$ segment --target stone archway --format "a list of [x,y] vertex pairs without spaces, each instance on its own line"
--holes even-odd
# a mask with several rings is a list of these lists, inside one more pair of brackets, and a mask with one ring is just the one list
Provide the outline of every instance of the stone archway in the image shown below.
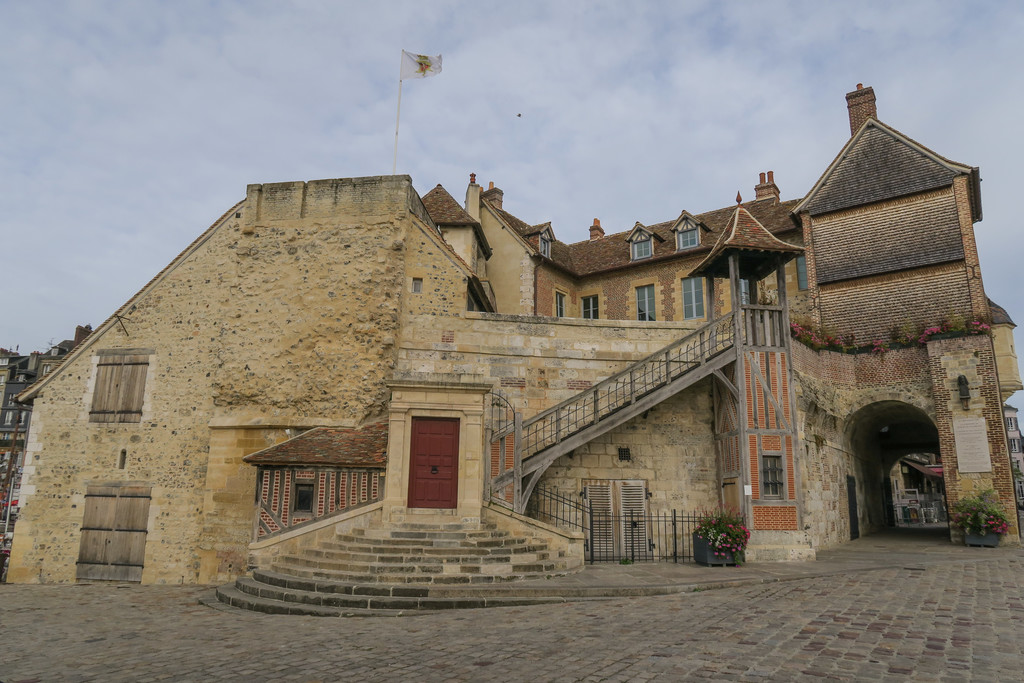
[[[906,456],[913,454],[932,454],[938,457],[940,450],[939,434],[933,418],[919,407],[897,400],[880,400],[860,407],[847,418],[844,431],[848,450],[853,456],[851,470],[846,477],[849,483],[848,498],[851,520],[851,528],[863,535],[881,531],[894,525],[899,511],[894,509],[889,474],[895,464]],[[944,499],[937,503],[944,505]]]

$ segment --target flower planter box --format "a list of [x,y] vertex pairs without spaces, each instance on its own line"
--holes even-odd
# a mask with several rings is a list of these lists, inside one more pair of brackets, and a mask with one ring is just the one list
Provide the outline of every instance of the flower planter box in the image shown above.
[[716,554],[709,546],[707,542],[703,539],[694,534],[692,538],[693,542],[693,552],[695,562],[708,566],[721,565],[719,566],[734,565],[739,565],[742,561],[742,553],[736,553],[740,555],[740,562],[739,563],[732,552],[728,552]]
[[965,545],[975,547],[998,547],[1001,536],[995,533],[979,534],[965,533]]

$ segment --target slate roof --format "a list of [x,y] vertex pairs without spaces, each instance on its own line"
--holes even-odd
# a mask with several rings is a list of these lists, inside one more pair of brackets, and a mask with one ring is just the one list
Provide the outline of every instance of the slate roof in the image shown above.
[[388,435],[388,425],[387,420],[357,428],[339,428],[317,427],[285,441],[244,457],[243,461],[255,465],[295,465],[349,467],[384,467],[386,463],[386,454]]
[[438,185],[421,198],[424,206],[433,221],[439,225],[474,225],[478,223],[447,191],[442,185]]
[[972,172],[971,167],[945,159],[894,129],[874,119],[868,119],[822,176],[798,209],[816,215],[908,195],[950,185],[955,176]]
[[993,324],[1007,324],[1015,326],[1015,324],[1010,317],[1005,309],[994,302],[990,299],[987,299]]

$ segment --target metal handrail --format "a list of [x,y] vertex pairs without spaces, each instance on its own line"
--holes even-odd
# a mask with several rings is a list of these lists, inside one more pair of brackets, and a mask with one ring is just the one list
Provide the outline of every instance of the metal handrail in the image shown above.
[[709,323],[592,387],[524,421],[522,435],[524,457],[541,451],[632,403],[638,398],[666,384],[733,346],[735,331],[732,312]]

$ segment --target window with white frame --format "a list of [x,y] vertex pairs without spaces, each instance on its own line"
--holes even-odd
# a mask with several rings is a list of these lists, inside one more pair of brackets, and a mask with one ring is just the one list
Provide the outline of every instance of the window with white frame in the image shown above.
[[1018,431],[1018,419],[1015,417],[1005,417],[1007,431]]
[[637,316],[637,321],[655,321],[655,292],[654,285],[647,285],[636,288]]
[[565,305],[566,295],[561,292],[555,292],[555,317],[565,317]]
[[635,260],[650,258],[652,254],[652,239],[650,235],[639,235],[632,243],[632,259]]
[[676,246],[677,250],[683,250],[692,248],[699,245],[699,237],[697,225],[692,226],[687,222],[682,228],[676,232]]
[[539,240],[539,250],[541,255],[547,258],[551,258],[551,241],[550,237],[545,234],[541,234]]
[[700,277],[682,279],[683,318],[688,320],[693,319],[699,319],[703,318],[705,314],[704,307],[704,279]]
[[1018,438],[1009,438],[1009,446],[1010,452],[1015,453],[1021,452],[1021,440]]
[[597,294],[591,296],[586,296],[582,298],[582,317],[585,319],[599,319],[599,303]]

